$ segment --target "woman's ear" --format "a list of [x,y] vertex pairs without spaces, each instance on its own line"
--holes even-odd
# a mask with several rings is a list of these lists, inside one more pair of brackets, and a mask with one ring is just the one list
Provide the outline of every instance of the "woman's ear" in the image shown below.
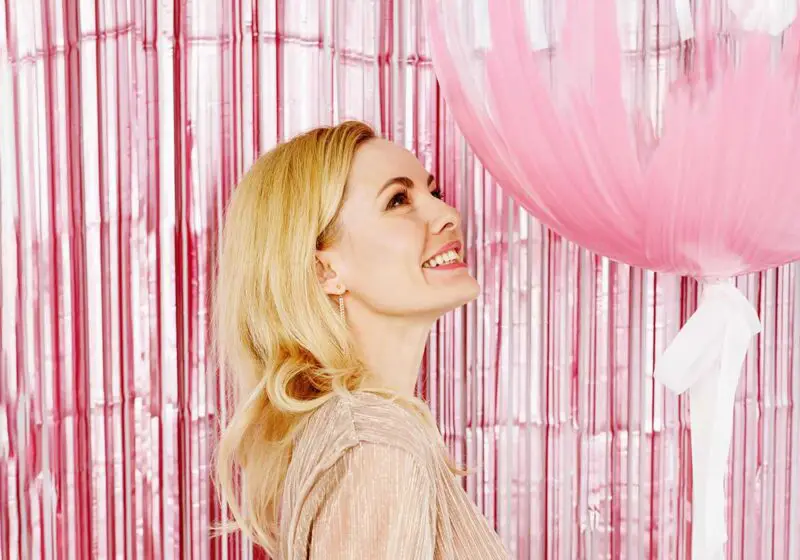
[[333,296],[342,295],[347,291],[339,275],[334,268],[328,254],[323,251],[317,251],[315,262],[317,276],[321,286],[326,293]]

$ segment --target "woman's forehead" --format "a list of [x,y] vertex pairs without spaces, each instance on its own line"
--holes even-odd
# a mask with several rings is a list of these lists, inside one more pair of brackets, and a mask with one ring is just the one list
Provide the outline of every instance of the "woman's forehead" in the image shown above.
[[379,190],[386,181],[394,177],[408,177],[416,183],[425,184],[428,178],[428,173],[414,155],[397,144],[381,139],[373,139],[361,146],[355,156],[348,183],[351,188]]

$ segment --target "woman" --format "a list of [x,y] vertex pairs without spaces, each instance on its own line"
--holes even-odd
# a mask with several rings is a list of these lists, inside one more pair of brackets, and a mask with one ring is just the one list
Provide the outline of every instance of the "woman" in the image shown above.
[[236,409],[220,440],[217,459],[217,484],[240,529],[279,559],[507,559],[497,536],[468,498],[452,474],[460,474],[448,457],[442,439],[425,404],[413,396],[426,339],[437,317],[474,299],[480,289],[464,265],[459,213],[443,202],[435,181],[410,152],[377,137],[365,123],[348,122],[311,131],[280,145],[256,161],[233,194],[226,214],[215,300],[215,318],[218,349],[235,381]]

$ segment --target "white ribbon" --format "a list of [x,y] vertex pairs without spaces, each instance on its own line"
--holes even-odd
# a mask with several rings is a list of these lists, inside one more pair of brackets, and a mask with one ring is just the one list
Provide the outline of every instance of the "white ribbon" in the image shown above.
[[693,481],[692,558],[707,560],[721,560],[727,538],[724,511],[725,501],[723,481],[725,476],[732,435],[735,396],[742,367],[751,339],[762,330],[755,308],[730,281],[719,282],[705,282],[697,311],[686,323],[658,361],[654,375],[664,386],[679,394],[689,389],[690,400]]
[[728,6],[744,29],[750,31],[762,32],[777,36],[784,32],[794,21],[797,16],[797,0],[728,0]]

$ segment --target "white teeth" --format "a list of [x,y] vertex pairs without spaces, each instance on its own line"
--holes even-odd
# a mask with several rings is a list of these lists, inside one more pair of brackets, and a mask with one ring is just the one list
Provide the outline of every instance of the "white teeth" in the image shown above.
[[457,252],[453,250],[451,250],[436,256],[430,259],[423,264],[423,267],[432,268],[445,264],[449,264],[455,262],[459,260],[459,256]]

